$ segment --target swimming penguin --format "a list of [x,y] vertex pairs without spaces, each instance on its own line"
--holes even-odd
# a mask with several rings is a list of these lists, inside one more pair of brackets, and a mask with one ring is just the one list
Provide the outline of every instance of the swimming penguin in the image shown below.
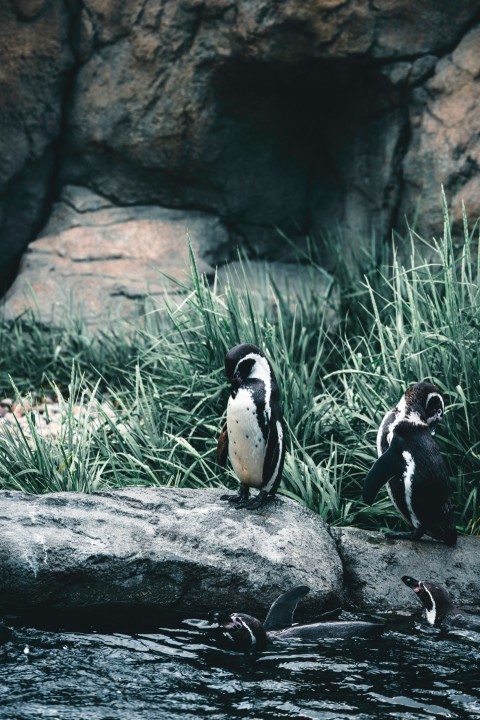
[[441,586],[432,583],[415,580],[409,576],[402,576],[402,581],[415,592],[420,601],[426,609],[426,620],[433,626],[439,626],[446,629],[461,629],[472,630],[476,632],[480,632],[480,616],[466,614],[455,606],[451,597],[447,590]]
[[[285,430],[278,386],[274,373],[268,361],[259,348],[251,344],[240,344],[230,349],[225,358],[225,366],[226,374],[231,383],[231,393],[228,401],[226,422],[220,434],[217,449],[217,458],[220,465],[225,466],[228,455],[234,471],[240,482],[240,488],[237,495],[222,495],[221,499],[230,501],[238,508],[256,509],[267,503],[274,497],[281,480],[285,454]],[[261,491],[255,498],[249,499],[250,488],[257,488]]]
[[442,393],[438,387],[428,382],[419,382],[408,388],[396,407],[384,416],[377,435],[377,450],[379,457],[364,480],[363,499],[368,504],[372,504],[380,488],[386,483],[390,497],[396,508],[414,528],[409,532],[388,532],[385,537],[391,538],[419,540],[425,533],[452,546],[456,543],[457,535],[454,520],[454,514],[449,492],[447,467],[433,437],[436,425],[444,416],[444,403]]
[[233,650],[244,651],[254,649],[261,650],[265,648],[269,642],[278,641],[287,641],[291,639],[302,639],[308,641],[313,641],[329,638],[338,638],[369,637],[381,634],[385,626],[383,622],[357,621],[326,621],[305,625],[293,625],[293,616],[298,603],[301,598],[308,594],[310,588],[306,586],[298,586],[279,596],[271,606],[264,624],[251,615],[240,613],[232,613],[224,624],[220,628],[224,640]]

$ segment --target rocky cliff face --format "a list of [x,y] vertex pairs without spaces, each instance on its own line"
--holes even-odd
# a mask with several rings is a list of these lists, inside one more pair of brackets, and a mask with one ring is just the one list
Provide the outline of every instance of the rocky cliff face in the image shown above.
[[66,185],[86,188],[118,206],[156,206],[208,214],[226,230],[232,250],[238,243],[260,256],[279,256],[278,227],[294,240],[310,235],[318,240],[324,231],[341,226],[346,247],[358,246],[375,231],[380,239],[420,210],[420,232],[428,235],[438,229],[440,187],[442,182],[457,214],[463,197],[472,216],[478,212],[479,172],[480,3],[458,0],[380,0],[367,4],[358,0],[252,0],[182,0],[178,2],[139,0],[10,0],[0,4],[0,152],[0,266],[3,283],[8,282],[26,245],[36,237]]

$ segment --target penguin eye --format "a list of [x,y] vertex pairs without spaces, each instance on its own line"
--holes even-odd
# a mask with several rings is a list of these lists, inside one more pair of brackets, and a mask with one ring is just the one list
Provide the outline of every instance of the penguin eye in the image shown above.
[[442,419],[444,414],[444,406],[442,398],[436,393],[429,395],[426,402],[425,411],[426,415],[428,424],[438,421]]
[[242,629],[242,623],[237,617],[233,616],[231,617],[230,617],[228,622],[224,624],[224,630],[226,630],[230,633],[234,633],[237,632]]
[[255,359],[249,358],[244,360],[239,363],[236,369],[235,376],[238,376],[241,380],[245,380],[249,375],[255,363]]

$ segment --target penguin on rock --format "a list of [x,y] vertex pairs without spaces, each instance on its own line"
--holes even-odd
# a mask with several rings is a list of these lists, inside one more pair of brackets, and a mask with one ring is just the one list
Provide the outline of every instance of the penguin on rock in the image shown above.
[[480,632],[480,617],[477,615],[471,615],[464,612],[455,606],[451,597],[447,590],[442,586],[429,582],[419,581],[409,576],[402,576],[402,581],[413,590],[424,607],[426,612],[426,619],[430,625],[449,630],[454,629],[458,629],[471,630],[476,632]]
[[[228,402],[226,422],[220,433],[217,449],[217,458],[220,465],[225,466],[228,458],[240,482],[239,494],[221,496],[221,500],[227,500],[237,508],[256,509],[273,499],[280,483],[285,457],[285,429],[278,385],[272,367],[259,348],[251,344],[239,344],[229,350],[225,358],[225,372],[232,386]],[[249,499],[250,488],[257,488],[259,492],[256,497]]]
[[457,534],[454,519],[454,513],[449,491],[447,467],[434,439],[435,426],[444,416],[444,401],[440,388],[428,382],[419,382],[409,387],[395,408],[389,411],[383,419],[377,434],[377,450],[379,457],[364,480],[363,499],[368,504],[372,504],[380,488],[386,484],[392,502],[413,528],[410,532],[388,532],[385,537],[391,538],[417,540],[426,534],[449,545],[456,544]]

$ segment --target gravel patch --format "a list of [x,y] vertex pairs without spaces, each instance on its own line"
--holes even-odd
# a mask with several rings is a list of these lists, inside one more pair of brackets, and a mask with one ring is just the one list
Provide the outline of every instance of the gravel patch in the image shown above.
[[100,425],[106,418],[115,419],[117,414],[110,404],[90,399],[86,404],[69,405],[65,402],[49,396],[36,397],[28,396],[15,401],[10,398],[6,398],[0,401],[0,434],[4,437],[20,440],[23,436],[31,440],[33,433],[33,428],[45,438],[57,439],[61,434],[67,422],[71,425],[71,412],[79,427],[86,422]]

